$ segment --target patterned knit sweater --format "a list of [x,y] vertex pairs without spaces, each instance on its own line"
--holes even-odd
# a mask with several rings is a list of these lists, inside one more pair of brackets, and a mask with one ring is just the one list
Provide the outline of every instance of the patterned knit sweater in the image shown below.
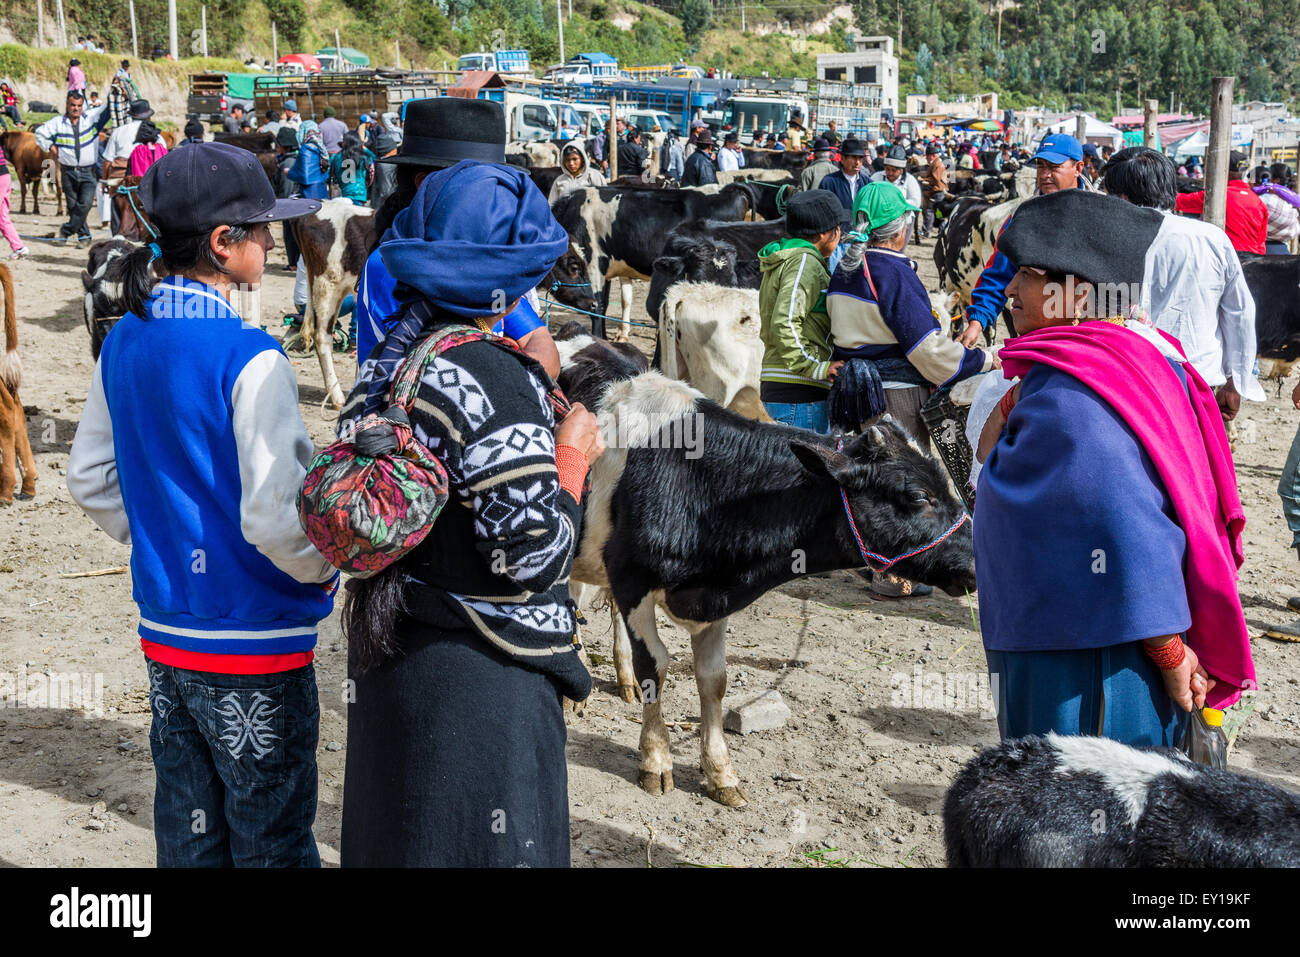
[[[448,467],[451,496],[425,540],[402,561],[408,576],[405,597],[408,614],[438,630],[470,630],[525,666],[554,676],[566,696],[580,701],[590,694],[591,680],[577,652],[575,615],[567,581],[580,536],[581,506],[560,489],[555,460],[554,417],[546,392],[551,380],[538,363],[486,340],[460,345],[436,357],[427,368],[410,415],[414,434]],[[341,419],[357,417],[364,393],[353,396]]]

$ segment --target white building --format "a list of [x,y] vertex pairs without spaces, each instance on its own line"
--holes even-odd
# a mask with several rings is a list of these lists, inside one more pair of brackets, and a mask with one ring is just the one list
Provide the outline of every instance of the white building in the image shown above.
[[899,111],[898,84],[899,74],[898,61],[894,54],[894,38],[887,36],[858,37],[853,38],[854,52],[817,55],[817,71],[818,79],[877,85],[881,87],[881,108],[897,115]]

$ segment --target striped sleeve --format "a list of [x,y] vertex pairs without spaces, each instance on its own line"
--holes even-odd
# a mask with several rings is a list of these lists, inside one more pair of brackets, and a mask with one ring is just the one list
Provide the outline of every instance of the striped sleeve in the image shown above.
[[490,342],[462,344],[434,358],[423,377],[412,416],[413,431],[447,466],[454,494],[474,511],[475,548],[496,573],[533,592],[541,592],[567,577],[578,542],[580,506],[571,495],[562,494],[555,458],[554,421],[543,387],[520,360]]

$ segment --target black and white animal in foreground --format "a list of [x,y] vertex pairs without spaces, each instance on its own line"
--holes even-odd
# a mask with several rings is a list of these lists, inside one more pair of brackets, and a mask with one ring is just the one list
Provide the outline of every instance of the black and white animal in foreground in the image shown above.
[[562,367],[560,383],[568,397],[597,412],[608,450],[593,465],[581,541],[571,574],[573,581],[607,588],[629,636],[628,649],[615,648],[615,668],[624,676],[628,652],[644,702],[638,778],[641,788],[658,795],[673,789],[669,735],[660,711],[670,659],[655,627],[656,606],[690,632],[701,715],[701,764],[710,798],[736,808],[747,802],[723,739],[722,702],[726,687],[725,635],[727,618],[775,587],[802,575],[863,565],[841,492],[845,492],[854,524],[870,550],[892,558],[937,541],[935,545],[893,566],[898,573],[959,595],[975,587],[970,527],[940,465],[922,453],[892,420],[878,424],[837,450],[837,439],[772,423],[759,423],[716,405],[691,387],[655,372],[636,373],[636,366],[605,343],[584,335],[558,343]]
[[1171,749],[1135,749],[1104,737],[1046,735],[1005,742],[970,761],[948,791],[943,812],[948,865],[956,867],[1300,867],[1300,796],[1249,776],[1195,764]]
[[761,284],[761,269],[757,254],[760,249],[784,235],[784,219],[772,221],[746,222],[692,221],[680,224],[669,232],[655,261],[646,300],[646,310],[652,321],[658,323],[664,298],[669,288],[677,282],[709,283],[724,286],[758,290]]
[[122,279],[126,256],[139,245],[120,238],[97,241],[90,247],[87,264],[81,275],[84,290],[83,315],[90,338],[92,357],[97,360],[103,342],[108,332],[127,310],[123,297]]

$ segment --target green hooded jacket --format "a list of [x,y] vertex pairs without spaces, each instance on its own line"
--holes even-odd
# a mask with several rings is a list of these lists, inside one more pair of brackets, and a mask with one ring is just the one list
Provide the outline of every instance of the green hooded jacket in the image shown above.
[[829,390],[828,370],[832,353],[830,338],[831,323],[826,308],[825,292],[830,280],[827,261],[810,241],[788,237],[764,246],[758,253],[762,276],[759,299],[761,334],[765,349],[761,381],[814,386]]

